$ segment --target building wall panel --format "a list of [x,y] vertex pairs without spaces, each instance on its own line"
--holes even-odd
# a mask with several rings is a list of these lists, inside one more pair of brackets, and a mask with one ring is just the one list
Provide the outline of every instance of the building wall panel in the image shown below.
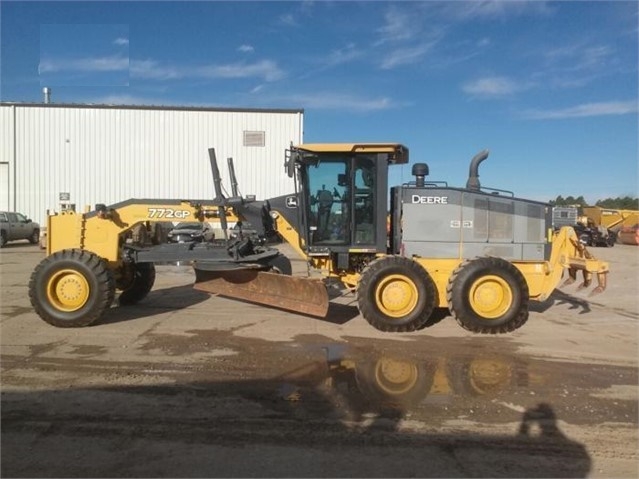
[[[41,105],[4,105],[0,106],[1,154],[9,158],[10,169],[15,168],[15,198],[10,207],[28,215],[36,221],[44,222],[46,209],[58,210],[60,205],[59,193],[70,193],[70,201],[81,212],[86,204],[92,207],[97,203],[111,204],[131,198],[209,199],[215,197],[208,153],[209,146],[215,148],[224,187],[231,192],[226,158],[233,157],[240,190],[244,194],[255,194],[260,200],[293,192],[293,181],[286,176],[283,165],[285,150],[290,144],[302,142],[302,110],[225,111],[190,109],[129,108]],[[243,146],[244,131],[264,131],[265,146]],[[8,142],[13,136],[13,111],[15,107],[16,145]]]
[[7,210],[11,209],[11,199],[13,196],[13,191],[11,177],[13,174],[14,138],[14,123],[13,121],[14,109],[10,107],[5,108],[0,108],[0,210]]

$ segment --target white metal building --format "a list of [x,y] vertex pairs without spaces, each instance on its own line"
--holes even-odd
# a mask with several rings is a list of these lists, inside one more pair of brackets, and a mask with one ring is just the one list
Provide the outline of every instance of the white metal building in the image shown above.
[[285,150],[293,143],[303,143],[303,110],[245,109],[58,104],[4,103],[0,104],[0,210],[18,211],[43,224],[46,218],[46,210],[60,210],[61,203],[76,205],[76,211],[83,211],[85,205],[110,204],[132,198],[210,199],[215,196],[207,149],[214,146],[224,186],[231,193],[226,159],[232,156],[241,194],[256,194],[258,200],[291,193],[295,187],[284,171]]

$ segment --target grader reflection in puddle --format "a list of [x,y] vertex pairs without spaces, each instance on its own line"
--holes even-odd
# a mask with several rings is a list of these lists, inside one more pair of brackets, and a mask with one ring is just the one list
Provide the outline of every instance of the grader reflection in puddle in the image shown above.
[[[577,409],[578,420],[601,422],[603,418],[583,415],[583,406],[604,411],[597,397],[589,399],[579,378],[600,389],[612,381],[635,379],[620,368],[559,364],[511,355],[490,354],[486,348],[473,357],[468,351],[438,355],[405,346],[380,345],[376,352],[369,344],[319,348],[318,342],[310,349],[251,341],[242,354],[225,358],[209,370],[153,372],[174,377],[170,382],[71,387],[46,391],[10,391],[3,395],[3,476],[14,476],[15,470],[31,477],[92,475],[75,468],[80,453],[84,464],[104,463],[104,476],[121,476],[123,437],[145,445],[142,476],[156,476],[158,457],[168,476],[179,477],[183,469],[174,469],[176,460],[190,450],[201,451],[187,457],[191,477],[249,477],[260,473],[274,477],[282,476],[281,462],[273,459],[273,451],[278,449],[289,464],[311,464],[294,470],[296,477],[466,477],[586,477],[592,467],[586,446],[564,433],[562,421],[575,422],[567,411]],[[21,443],[25,429],[35,433],[37,462],[22,454],[32,444],[30,437]],[[554,392],[558,386],[574,390],[574,396],[562,400]],[[283,374],[268,374],[275,368],[285,368],[307,363]],[[228,458],[238,449],[245,451],[240,462]],[[619,401],[620,414],[630,413],[630,404]],[[55,455],[49,455],[47,444],[56,444]],[[617,419],[608,407],[605,421]],[[261,371],[252,377],[241,377],[257,368]],[[271,353],[253,357],[263,347]],[[217,447],[217,456],[209,455]]]
[[[359,353],[340,346],[325,347],[325,361],[307,364],[278,378],[281,382],[280,397],[288,401],[304,403],[307,398],[311,402],[320,390],[346,418],[357,421],[372,415],[395,417],[404,416],[407,411],[416,409],[423,403],[440,403],[446,399],[483,398],[493,398],[502,393],[529,386],[531,378],[526,364],[506,356],[490,355],[451,357],[417,360],[398,353]],[[533,382],[540,379],[532,377]]]

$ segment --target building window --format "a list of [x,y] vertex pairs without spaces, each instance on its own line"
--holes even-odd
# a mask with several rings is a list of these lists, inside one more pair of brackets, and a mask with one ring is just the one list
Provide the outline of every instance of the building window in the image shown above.
[[265,131],[243,131],[243,146],[248,147],[265,147]]

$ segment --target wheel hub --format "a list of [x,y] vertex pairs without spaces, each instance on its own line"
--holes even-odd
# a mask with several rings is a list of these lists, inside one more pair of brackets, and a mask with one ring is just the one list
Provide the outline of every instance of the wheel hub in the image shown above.
[[57,272],[49,280],[47,286],[47,294],[50,301],[56,308],[62,311],[71,312],[80,309],[87,301],[89,297],[89,285],[85,277],[77,271],[69,269],[65,269]]
[[493,391],[497,391],[509,383],[511,376],[511,369],[509,364],[495,359],[476,359],[470,364],[469,371],[469,381],[474,390],[478,393],[482,394]]
[[512,304],[513,298],[512,292],[507,282],[502,277],[491,275],[485,276],[476,281],[472,286],[469,294],[472,307],[476,312],[489,319],[495,319],[500,317],[507,312]]
[[410,313],[416,306],[418,299],[418,293],[417,288],[413,281],[409,278],[403,275],[391,275],[381,280],[376,290],[376,299],[379,309],[386,315],[395,318],[400,318]]
[[411,390],[416,383],[418,374],[415,365],[404,361],[400,361],[392,359],[385,358],[380,360],[376,367],[376,372],[375,376],[378,386],[388,394],[401,394]]

